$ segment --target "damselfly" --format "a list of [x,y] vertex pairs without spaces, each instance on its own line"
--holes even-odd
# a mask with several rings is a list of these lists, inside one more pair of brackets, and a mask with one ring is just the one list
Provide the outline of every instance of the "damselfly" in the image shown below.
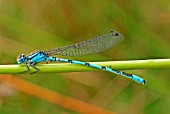
[[107,33],[100,36],[95,37],[78,43],[71,45],[60,47],[49,50],[43,51],[44,50],[38,51],[37,51],[26,56],[23,54],[22,54],[18,57],[17,62],[20,64],[24,63],[26,65],[27,69],[26,71],[20,72],[22,73],[30,71],[29,65],[30,66],[37,70],[34,72],[30,74],[32,74],[40,70],[40,69],[35,66],[37,63],[42,62],[54,61],[65,62],[73,64],[78,64],[103,70],[124,76],[133,80],[139,83],[145,84],[146,82],[145,80],[133,74],[129,74],[122,71],[115,70],[115,69],[103,66],[101,66],[85,62],[73,60],[66,59],[54,57],[50,56],[52,55],[71,56],[77,56],[93,54],[99,52],[103,51],[119,43],[124,39],[123,35],[122,35],[116,31],[111,31]]

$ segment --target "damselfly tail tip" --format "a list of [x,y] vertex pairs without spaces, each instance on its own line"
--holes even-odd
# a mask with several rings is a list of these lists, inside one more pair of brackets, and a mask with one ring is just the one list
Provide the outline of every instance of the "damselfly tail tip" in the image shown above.
[[143,84],[146,84],[146,80],[143,80]]

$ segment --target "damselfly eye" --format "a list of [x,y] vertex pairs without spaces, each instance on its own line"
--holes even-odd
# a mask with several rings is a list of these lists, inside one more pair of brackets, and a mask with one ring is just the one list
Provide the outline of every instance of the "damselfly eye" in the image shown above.
[[25,58],[25,56],[26,55],[22,54],[17,57],[19,58]]
[[22,54],[18,57],[22,58],[20,57],[26,57],[24,56],[26,55]]
[[26,58],[24,54],[23,54],[19,55],[19,57],[17,59],[17,61],[19,64],[24,63],[24,62]]

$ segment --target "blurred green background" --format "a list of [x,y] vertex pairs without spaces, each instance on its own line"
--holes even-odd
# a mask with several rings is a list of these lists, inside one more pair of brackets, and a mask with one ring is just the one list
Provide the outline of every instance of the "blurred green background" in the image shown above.
[[[65,58],[86,61],[102,61],[131,60],[154,59],[169,58],[170,56],[169,50],[170,34],[170,4],[169,0],[127,0],[129,1],[121,0],[42,0],[0,0],[0,64],[16,64],[16,57],[22,53],[27,54],[33,51],[49,49],[74,43],[102,34],[110,30],[115,30],[123,34],[125,38],[123,42],[115,47],[98,54],[76,57],[63,57]],[[144,70],[140,70],[126,71],[127,72],[139,75],[147,80],[147,85],[145,86],[138,84],[135,82],[117,75],[106,72],[89,72],[67,73],[36,74],[30,76],[29,74],[15,75],[15,76],[49,89],[74,98],[120,114],[152,114],[166,114],[170,113],[170,93],[169,89],[170,85],[169,69],[160,69],[152,70],[148,69]],[[0,91],[0,96],[5,97],[0,100],[0,113],[5,114],[35,114],[39,113],[46,114],[50,113],[61,114],[77,114],[77,111],[72,111],[18,91],[11,89],[7,95]],[[0,90],[5,87],[1,84]]]

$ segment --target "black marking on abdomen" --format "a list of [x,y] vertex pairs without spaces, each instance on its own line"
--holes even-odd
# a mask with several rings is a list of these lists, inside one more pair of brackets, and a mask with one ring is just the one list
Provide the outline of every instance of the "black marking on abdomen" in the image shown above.
[[106,67],[105,66],[101,66],[102,69],[105,70],[106,70]]
[[[113,69],[114,68],[111,68],[112,70],[117,72],[119,75],[121,71]],[[110,65],[110,67],[111,67],[111,66]]]
[[122,71],[122,75],[123,74],[129,77],[132,77],[132,74],[126,73]]
[[109,66],[112,70],[117,72],[118,74],[120,71],[114,69],[110,66]]
[[68,60],[68,62],[73,63],[73,61],[72,60]]
[[85,63],[86,66],[90,66],[90,64],[86,62]]
[[117,70],[114,70],[119,74],[121,74],[121,71]]
[[131,77],[132,75],[133,74],[125,73],[127,76]]
[[53,57],[54,61],[56,61],[56,57]]
[[146,84],[146,80],[143,80],[143,83]]

